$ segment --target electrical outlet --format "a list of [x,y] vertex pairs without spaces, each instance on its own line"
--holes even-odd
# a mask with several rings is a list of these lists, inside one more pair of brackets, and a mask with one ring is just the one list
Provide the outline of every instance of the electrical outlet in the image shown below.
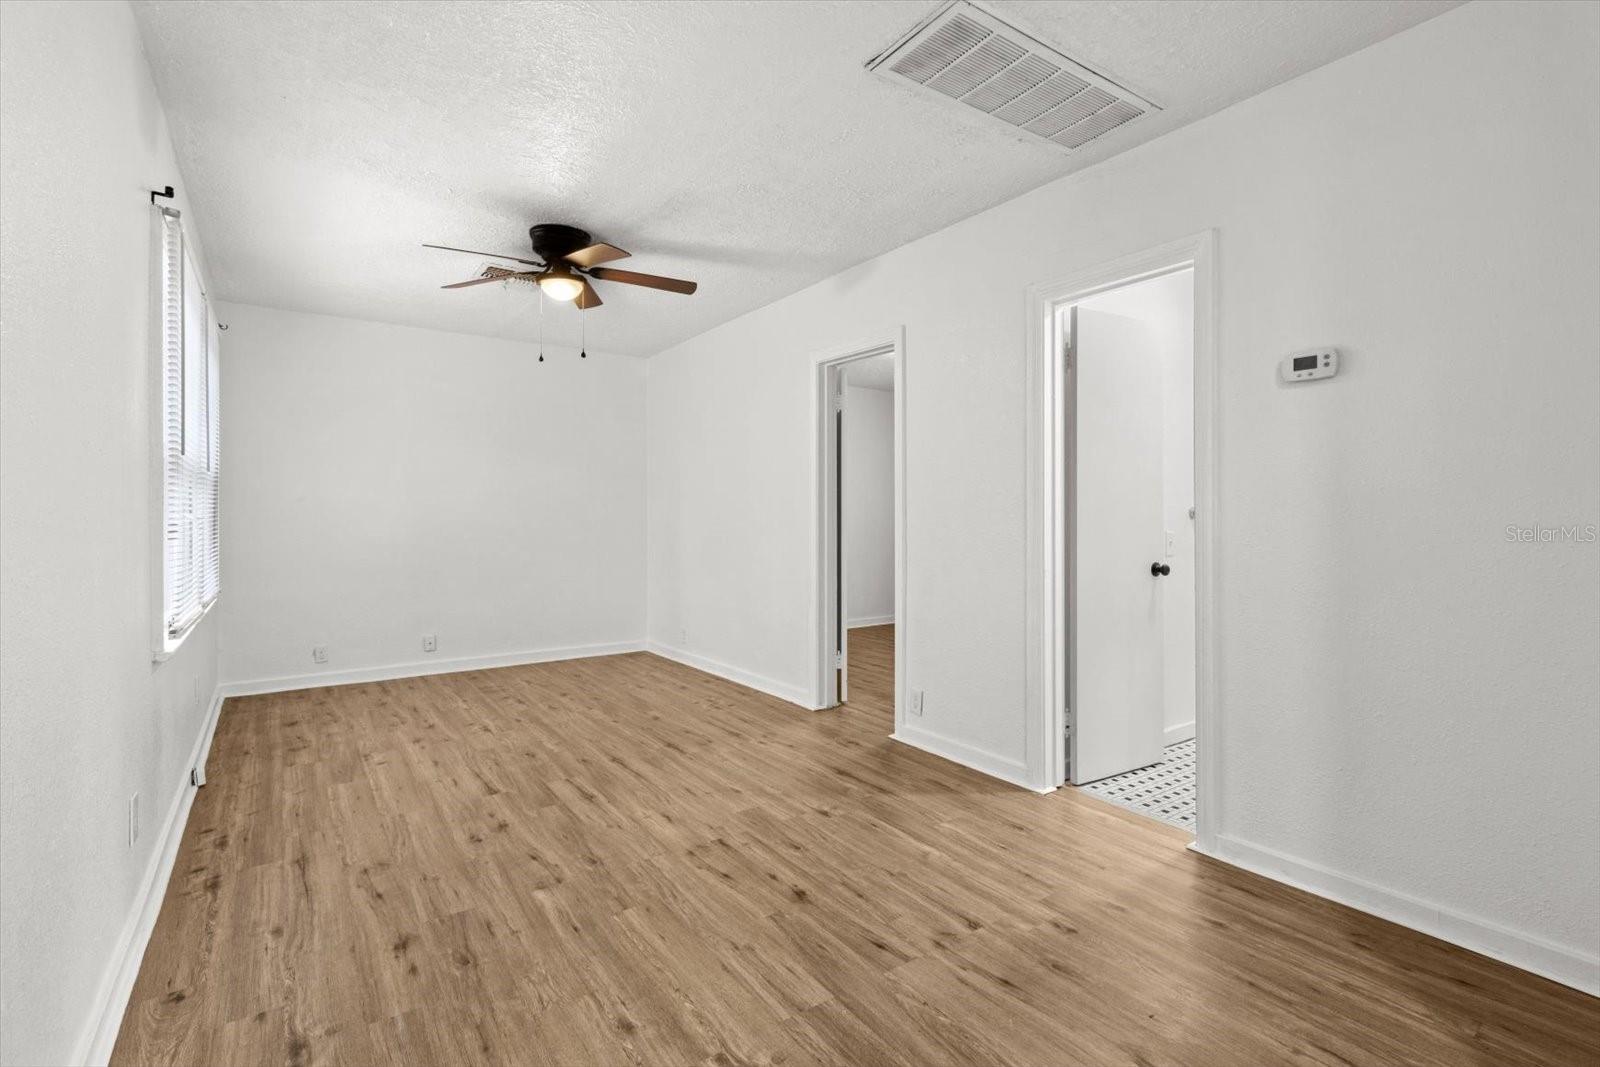
[[909,709],[912,714],[919,716],[923,714],[924,698],[924,692],[919,689],[913,689],[910,694]]
[[314,646],[312,650],[312,656],[314,663],[321,664],[327,663],[327,650],[326,646]]
[[140,796],[137,792],[131,795],[128,804],[128,844],[130,848],[138,842],[140,834]]
[[437,639],[436,635],[425,635],[422,640],[422,647],[424,652],[432,653],[437,651]]
[[199,704],[201,694],[200,679],[196,676],[192,681],[192,702],[195,706]]

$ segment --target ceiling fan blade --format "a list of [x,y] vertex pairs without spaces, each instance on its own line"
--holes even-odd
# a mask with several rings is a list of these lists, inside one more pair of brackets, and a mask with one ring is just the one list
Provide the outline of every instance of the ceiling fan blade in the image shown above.
[[522,277],[532,278],[536,276],[536,272],[519,272],[509,271],[498,268],[489,268],[485,275],[481,277],[461,282],[445,285],[440,288],[455,289],[504,280],[509,278]]
[[590,271],[591,276],[602,280],[619,282],[688,295],[695,293],[697,289],[696,282],[612,268],[599,267]]
[[575,301],[576,306],[581,310],[587,310],[600,306],[603,302],[591,284],[585,279],[581,279],[583,288]]
[[605,263],[630,257],[630,253],[602,241],[577,250],[562,257],[568,262],[584,268],[590,268]]
[[504,259],[533,266],[544,266],[540,261],[529,260],[500,254],[483,252],[424,243],[422,247],[453,251],[492,258]]

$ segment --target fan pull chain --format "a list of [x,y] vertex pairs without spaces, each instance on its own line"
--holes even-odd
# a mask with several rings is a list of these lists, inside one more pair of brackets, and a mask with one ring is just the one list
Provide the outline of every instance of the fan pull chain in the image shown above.
[[543,342],[544,338],[544,314],[545,298],[542,286],[539,290],[540,309],[539,320],[539,350],[538,362],[544,362]]
[[580,308],[580,358],[586,359],[586,312]]

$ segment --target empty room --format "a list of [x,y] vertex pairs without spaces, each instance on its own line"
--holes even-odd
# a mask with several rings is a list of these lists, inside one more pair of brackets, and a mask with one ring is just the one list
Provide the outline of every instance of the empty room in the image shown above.
[[229,0],[6,0],[0,4],[0,1064],[11,1067],[870,1065],[888,1067],[1600,1066],[1600,0]]

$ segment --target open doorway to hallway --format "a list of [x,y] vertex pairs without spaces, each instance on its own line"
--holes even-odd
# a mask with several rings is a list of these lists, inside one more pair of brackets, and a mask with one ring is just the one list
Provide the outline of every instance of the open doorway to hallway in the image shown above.
[[902,687],[897,683],[904,642],[903,367],[901,342],[894,340],[853,350],[818,361],[819,518],[818,707],[858,706],[854,684],[871,674],[871,696],[863,703],[888,711],[888,729],[894,729]]
[[850,362],[841,368],[844,398],[841,425],[842,558],[844,633],[855,650],[849,658],[859,681],[865,667],[887,680],[892,709],[893,632],[895,617],[894,359],[888,353]]
[[1067,659],[1070,687],[1066,739],[1067,780],[1099,797],[1193,832],[1195,819],[1196,623],[1194,333],[1194,270],[1186,267],[1105,290],[1058,308],[1068,389],[1067,452],[1069,621]]

